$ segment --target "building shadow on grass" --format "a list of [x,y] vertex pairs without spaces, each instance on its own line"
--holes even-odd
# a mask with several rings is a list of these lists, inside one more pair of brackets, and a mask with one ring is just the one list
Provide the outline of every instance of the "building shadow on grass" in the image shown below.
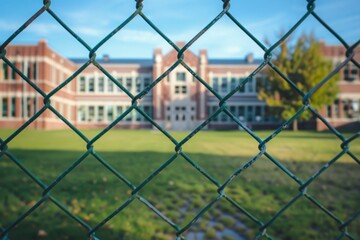
[[[137,186],[147,183],[137,194],[181,228],[187,225],[205,206],[218,197],[218,187],[180,155],[148,183],[146,179],[172,157],[173,153],[146,152],[98,152],[99,156],[113,169],[108,169],[93,156],[87,157],[51,189],[50,194],[75,216],[92,228],[115,211],[132,197],[132,189],[128,184]],[[259,220],[265,223],[298,194],[299,185],[291,178],[265,157],[261,157],[252,165],[237,176],[225,190],[225,194],[235,201]],[[346,220],[359,209],[360,183],[359,167],[356,163],[338,161],[309,186],[308,193],[319,201],[330,211]],[[176,230],[164,221],[139,199],[135,198],[129,205],[106,223],[95,233],[101,239],[175,239]],[[337,223],[303,196],[280,216],[268,229],[268,233],[279,239],[335,239],[339,234]],[[238,208],[231,204],[225,198],[221,198],[207,211],[183,234],[191,240],[200,239],[253,239],[258,233],[260,227]],[[41,199],[44,190],[37,184],[4,154],[0,159],[0,227],[6,228]],[[87,239],[87,230],[56,205],[49,199],[10,231],[10,239]],[[78,151],[40,151],[12,149],[13,155],[38,178],[48,186],[78,159],[85,153]],[[191,153],[187,155],[212,178],[221,185],[237,170],[254,156],[227,156]],[[287,162],[279,159],[287,169],[299,176],[304,183],[326,162],[305,162],[297,161]],[[360,221],[354,221],[349,228],[349,232],[356,238],[360,236]]]

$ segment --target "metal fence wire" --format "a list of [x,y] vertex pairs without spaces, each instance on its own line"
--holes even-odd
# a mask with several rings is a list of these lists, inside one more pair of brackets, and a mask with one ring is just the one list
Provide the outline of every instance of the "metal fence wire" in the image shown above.
[[[311,105],[310,99],[313,94],[327,82],[348,63],[352,62],[358,69],[360,65],[354,58],[354,49],[358,46],[360,41],[351,46],[318,15],[315,10],[315,0],[307,0],[304,9],[304,14],[281,38],[268,48],[259,40],[230,13],[230,0],[222,0],[223,9],[219,14],[188,42],[181,49],[155,25],[143,12],[144,5],[143,0],[136,0],[134,12],[123,22],[92,48],[51,10],[51,0],[44,0],[41,8],[3,43],[0,48],[0,58],[18,74],[29,85],[43,97],[44,106],[25,123],[5,139],[0,139],[0,157],[4,155],[11,159],[18,167],[43,189],[42,197],[30,208],[7,227],[0,229],[1,240],[9,239],[9,233],[21,222],[40,207],[46,201],[51,201],[78,223],[87,230],[89,239],[99,239],[96,235],[96,231],[135,201],[139,201],[147,206],[173,228],[176,232],[176,239],[185,239],[183,234],[207,211],[220,199],[224,198],[260,227],[257,238],[265,237],[272,238],[266,231],[287,209],[301,198],[306,198],[337,223],[339,232],[338,239],[355,239],[348,230],[348,225],[360,215],[359,209],[348,219],[341,219],[314,197],[307,192],[307,188],[325,171],[343,155],[348,155],[358,164],[360,164],[359,158],[350,151],[350,143],[360,136],[360,131],[348,138],[343,135],[324,119]],[[89,59],[73,74],[49,93],[45,93],[7,58],[5,48],[38,17],[46,12],[52,16],[58,23],[89,51]],[[223,97],[217,92],[184,61],[184,54],[194,42],[198,39],[218,21],[226,16],[264,51],[263,62],[233,90]],[[96,57],[96,51],[135,18],[141,18],[177,51],[177,60],[164,72],[140,93],[135,96],[130,92],[99,64]],[[175,146],[173,155],[149,176],[136,186],[115,169],[95,151],[93,144],[118,123],[133,111],[137,111],[168,138]],[[179,65],[182,65],[202,84],[217,97],[219,104],[218,109],[180,141],[178,141],[140,108],[138,104],[140,100],[171,72]],[[93,138],[89,139],[78,129],[57,111],[51,104],[51,98],[72,81],[87,67],[91,64],[98,68],[132,100],[132,106],[119,116],[109,125]],[[48,185],[43,182],[17,159],[7,145],[18,136],[22,131],[39,117],[47,109],[51,111],[79,136],[87,144],[81,157],[74,162]],[[306,19],[311,17],[315,19],[337,39],[346,49],[346,59],[323,79],[319,79],[319,83],[310,91],[304,92],[272,63],[272,52],[294,32]],[[234,116],[227,106],[227,100],[232,96],[267,65],[281,76],[303,99],[303,105],[301,109],[266,138],[262,139],[240,121],[237,116]],[[93,156],[108,170],[128,186],[132,192],[127,200],[108,216],[94,226],[91,226],[57,200],[51,193],[58,183],[89,155]],[[220,183],[195,162],[182,150],[182,146],[186,143],[221,113],[225,113],[259,143],[258,147],[259,152],[240,168],[235,170],[224,183]],[[267,152],[266,145],[306,110],[310,112],[324,123],[333,134],[342,142],[340,151],[307,180],[303,181]],[[192,220],[182,227],[173,222],[162,212],[140,195],[139,191],[144,188],[161,172],[166,170],[167,166],[177,159],[180,155],[213,184],[217,187],[217,197],[201,209]],[[261,157],[264,156],[273,163],[299,185],[299,192],[266,222],[262,222],[251,213],[243,208],[241,204],[226,194],[227,186],[240,174]]]

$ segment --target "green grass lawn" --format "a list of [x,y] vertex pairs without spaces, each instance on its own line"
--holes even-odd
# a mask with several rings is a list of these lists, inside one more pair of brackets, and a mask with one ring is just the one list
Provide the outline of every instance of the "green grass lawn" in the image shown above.
[[[50,194],[86,223],[93,227],[125,202],[131,197],[131,189],[90,155],[51,190]],[[187,225],[201,209],[217,197],[217,187],[192,166],[183,157],[179,156],[138,193],[181,228]],[[133,184],[138,185],[174,154],[175,145],[159,132],[150,130],[112,130],[94,144],[95,151],[113,167]],[[226,194],[263,223],[268,222],[281,208],[298,194],[299,185],[267,158],[263,155],[252,165],[235,178],[225,190]],[[86,151],[86,143],[79,137],[70,131],[44,131],[26,130],[7,145],[10,151],[19,161],[42,181],[48,185]],[[258,153],[258,143],[243,131],[202,131],[183,146],[183,150],[188,156],[221,184],[225,182],[231,174]],[[330,133],[296,132],[285,131],[267,144],[267,152],[304,182],[308,179],[327,162],[341,151],[340,141]],[[360,166],[346,154],[327,169],[308,188],[307,192],[344,222],[360,209]],[[335,239],[340,234],[337,222],[303,196],[292,205],[267,228],[267,233],[276,239]],[[130,205],[118,214],[97,231],[95,235],[102,240],[114,239],[145,240],[175,239],[176,230],[165,222],[142,202],[136,198]],[[0,158],[0,226],[4,229],[41,199],[43,190],[4,154]],[[183,235],[191,239],[197,239],[193,236],[203,236],[198,239],[254,239],[259,231],[259,226],[236,207],[230,204],[225,198],[221,198]],[[36,210],[15,227],[9,234],[10,240],[53,239],[87,239],[87,231],[61,210],[52,202],[47,200]],[[360,239],[360,218],[351,223],[347,230],[356,239]],[[360,138],[350,144],[350,149],[358,158],[360,155]],[[187,132],[172,132],[171,134],[179,141],[186,136]],[[5,139],[14,131],[0,129],[0,138]],[[90,139],[100,131],[87,130],[83,133]],[[256,132],[262,139],[266,138],[272,132]]]

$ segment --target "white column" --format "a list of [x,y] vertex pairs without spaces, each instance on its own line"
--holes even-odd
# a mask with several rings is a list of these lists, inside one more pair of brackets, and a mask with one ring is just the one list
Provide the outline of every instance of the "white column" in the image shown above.
[[228,94],[231,90],[231,72],[227,72],[227,92]]
[[[156,86],[157,88],[157,93],[155,97],[156,99],[156,117],[158,120],[161,116],[162,107],[161,105],[161,101],[162,87],[163,81],[162,81]],[[161,73],[161,62],[157,62],[156,65],[156,71],[157,73]],[[157,79],[159,76],[159,74],[157,74],[156,77]],[[166,79],[163,80],[166,81]],[[172,92],[172,89],[171,90]]]

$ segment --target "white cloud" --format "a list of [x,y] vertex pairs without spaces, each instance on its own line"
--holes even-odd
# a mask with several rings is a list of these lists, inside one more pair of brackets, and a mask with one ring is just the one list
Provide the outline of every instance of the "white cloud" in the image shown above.
[[106,32],[98,28],[84,27],[76,27],[73,29],[75,33],[87,36],[94,37],[100,37],[105,36]]
[[[33,22],[23,31],[38,35],[45,36],[55,32],[61,32],[61,28],[62,28],[59,24],[53,23],[45,23]],[[3,31],[11,31],[15,32],[18,28],[20,28],[22,24],[13,22],[0,21],[0,30]]]
[[0,31],[15,31],[22,25],[20,24],[19,24],[12,22],[11,23],[7,21],[0,20]]
[[58,33],[64,31],[60,25],[56,23],[32,23],[27,29],[27,31],[31,32],[38,35],[45,36],[50,35],[48,34]]
[[126,29],[122,29],[124,30],[119,30],[121,31],[117,33],[116,38],[121,41],[128,42],[147,43],[156,43],[160,41],[161,39],[161,37],[156,33],[150,31],[142,30]]

